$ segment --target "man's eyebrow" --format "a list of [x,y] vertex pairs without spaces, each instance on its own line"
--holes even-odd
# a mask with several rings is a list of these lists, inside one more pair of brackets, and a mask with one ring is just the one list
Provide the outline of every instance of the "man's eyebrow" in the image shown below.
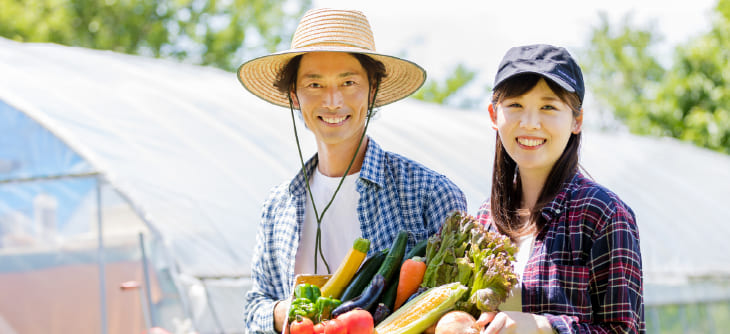
[[[319,79],[323,78],[323,76],[319,74],[314,73],[310,73],[308,74],[304,74],[303,77],[304,78]],[[345,72],[338,74],[338,77],[343,78],[341,77],[345,77],[352,76],[361,75],[360,73],[354,72]]]
[[339,77],[346,77],[351,76],[360,75],[360,73],[352,72],[346,72],[339,74]]

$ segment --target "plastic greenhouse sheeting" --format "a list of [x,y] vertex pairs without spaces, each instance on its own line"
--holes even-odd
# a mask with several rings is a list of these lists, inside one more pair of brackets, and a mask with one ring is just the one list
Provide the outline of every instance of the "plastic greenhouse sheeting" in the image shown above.
[[[263,102],[243,89],[234,74],[220,70],[110,52],[45,44],[26,44],[0,39],[0,110],[22,112],[32,123],[15,114],[0,121],[0,180],[27,176],[15,174],[19,164],[32,163],[34,154],[54,154],[53,164],[29,167],[28,176],[96,172],[131,203],[135,213],[158,235],[173,258],[181,279],[248,277],[261,206],[270,188],[296,174],[299,164],[289,111]],[[730,277],[730,243],[726,242],[730,227],[726,222],[730,216],[730,157],[670,139],[640,137],[620,132],[606,133],[588,128],[584,133],[581,163],[595,180],[616,192],[634,209],[640,229],[646,284],[681,284],[697,277]],[[383,108],[372,122],[368,132],[386,149],[415,159],[451,178],[467,195],[472,215],[488,195],[495,136],[485,111],[453,110],[408,99]],[[240,328],[240,305],[230,305],[207,319],[213,327]],[[22,127],[38,127],[32,131],[48,131],[48,140],[28,144],[14,134]],[[314,152],[313,139],[300,120],[296,120],[306,158]],[[14,205],[0,191],[0,209]],[[191,298],[216,298],[214,294],[189,293]],[[230,290],[227,280],[220,285]]]

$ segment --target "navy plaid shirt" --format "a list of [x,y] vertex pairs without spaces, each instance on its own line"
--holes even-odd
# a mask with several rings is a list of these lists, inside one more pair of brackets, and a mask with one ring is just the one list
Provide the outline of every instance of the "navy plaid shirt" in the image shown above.
[[[541,212],[547,223],[537,236],[522,278],[522,311],[546,316],[554,329],[561,333],[632,333],[645,332],[643,299],[642,268],[638,231],[633,211],[614,194],[608,190],[577,173]],[[492,230],[496,231],[489,214],[490,203],[488,199],[479,210],[477,218]]]
[[[370,138],[356,187],[359,194],[358,214],[362,236],[371,241],[370,253],[390,247],[400,230],[408,230],[411,234],[408,241],[408,248],[437,232],[449,213],[455,210],[466,211],[466,199],[461,190],[450,180],[418,163],[396,154],[384,151]],[[299,243],[301,225],[304,221],[306,188],[303,174],[299,172],[293,180],[275,187],[264,204],[261,223],[258,230],[257,241],[252,263],[252,289],[246,294],[245,318],[248,333],[274,333],[273,309],[277,301],[286,299],[290,296],[294,280],[294,262]],[[318,161],[316,155],[304,165],[311,176]]]

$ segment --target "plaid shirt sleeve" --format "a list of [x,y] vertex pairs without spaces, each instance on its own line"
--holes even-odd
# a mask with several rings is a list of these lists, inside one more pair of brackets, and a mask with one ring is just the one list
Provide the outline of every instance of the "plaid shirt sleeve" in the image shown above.
[[274,326],[273,312],[277,301],[286,299],[290,295],[292,282],[289,273],[293,270],[284,259],[294,258],[296,250],[296,244],[292,242],[298,233],[296,220],[298,214],[303,214],[303,205],[290,196],[288,192],[289,182],[272,190],[269,198],[264,204],[261,223],[258,229],[252,264],[252,287],[246,295],[244,313],[246,328],[248,333],[261,333],[272,334],[276,333]]
[[578,206],[586,210],[575,216],[588,221],[588,225],[594,230],[592,245],[586,249],[587,257],[587,280],[592,312],[581,316],[545,314],[555,329],[562,333],[635,333],[644,332],[642,269],[638,231],[633,214],[630,209],[613,194],[593,189],[580,194],[585,197],[579,201],[590,204]]

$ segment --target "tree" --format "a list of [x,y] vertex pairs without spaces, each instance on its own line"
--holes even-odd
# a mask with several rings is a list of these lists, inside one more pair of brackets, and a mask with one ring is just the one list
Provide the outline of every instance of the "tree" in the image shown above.
[[310,5],[311,0],[298,0],[294,2],[281,0],[47,0],[0,0],[0,35],[17,41],[36,42],[51,42],[61,44],[178,59],[197,64],[210,65],[229,70],[235,69],[249,54],[256,55],[274,51],[282,41],[287,41],[304,9]]
[[469,69],[462,64],[458,64],[449,77],[448,77],[441,82],[434,81],[429,79],[413,96],[414,98],[428,102],[431,102],[439,104],[446,104],[447,100],[473,80],[475,76],[475,72]]
[[626,19],[617,29],[611,29],[605,16],[601,14],[601,23],[592,32],[591,42],[585,53],[587,61],[583,64],[590,88],[600,103],[612,109],[616,117],[624,122],[631,131],[638,134],[669,136],[692,142],[700,146],[730,154],[730,74],[730,0],[719,0],[711,31],[677,47],[674,51],[672,64],[664,69],[653,52],[659,39],[652,30],[632,28]]

